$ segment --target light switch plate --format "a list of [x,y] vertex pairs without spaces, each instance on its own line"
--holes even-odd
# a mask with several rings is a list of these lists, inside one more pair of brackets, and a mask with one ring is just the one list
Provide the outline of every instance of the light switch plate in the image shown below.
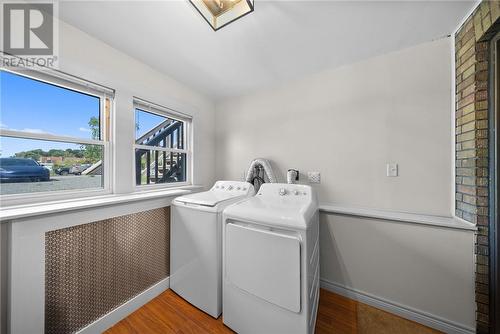
[[387,178],[388,177],[397,177],[398,175],[398,164],[396,163],[388,163],[386,167]]
[[313,172],[309,172],[307,173],[308,177],[308,181],[311,183],[320,183],[321,181],[321,176],[320,172],[314,171]]

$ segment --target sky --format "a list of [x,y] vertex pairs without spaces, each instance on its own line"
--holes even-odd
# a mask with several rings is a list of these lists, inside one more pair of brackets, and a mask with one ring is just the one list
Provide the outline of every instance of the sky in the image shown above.
[[[91,117],[99,117],[100,108],[99,98],[34,80],[0,70],[0,128],[35,133],[49,133],[54,135],[65,136],[87,139],[91,139],[91,133],[88,123]],[[26,139],[0,137],[0,156],[5,157],[13,156],[17,152],[38,149],[46,151],[53,149],[79,149],[81,145]],[[145,112],[136,112],[139,129],[136,134],[138,137],[162,122],[166,118]]]
[[136,108],[136,139],[139,138],[146,133],[167,119],[166,117],[161,116],[143,111]]

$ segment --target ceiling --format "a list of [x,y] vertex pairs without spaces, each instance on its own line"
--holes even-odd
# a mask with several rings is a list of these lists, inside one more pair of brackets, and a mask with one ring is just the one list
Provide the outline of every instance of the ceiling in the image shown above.
[[215,32],[186,0],[172,1],[75,1],[61,2],[59,12],[62,19],[112,46],[216,100],[227,98],[275,85],[326,69],[340,66],[442,37],[451,34],[476,3],[472,1],[284,1],[255,0],[255,12]]

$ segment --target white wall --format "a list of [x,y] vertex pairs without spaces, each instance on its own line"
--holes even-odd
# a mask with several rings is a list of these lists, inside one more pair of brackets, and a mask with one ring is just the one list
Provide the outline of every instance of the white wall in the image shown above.
[[[290,168],[296,168],[303,172],[320,170],[323,182],[317,187],[320,201],[438,215],[450,215],[452,181],[451,168],[451,74],[450,39],[447,38],[340,68],[324,72],[284,86],[225,101],[217,105],[216,121],[217,127],[217,177],[240,178],[251,160],[259,156],[272,159],[281,173]],[[400,170],[399,178],[385,177],[387,162],[398,162]]]
[[[116,164],[113,175],[115,186],[114,193],[128,193],[134,191],[134,155],[133,146],[135,139],[135,124],[132,100],[134,96],[189,114],[193,115],[194,139],[194,167],[193,183],[209,187],[214,183],[215,169],[215,147],[214,120],[215,105],[211,100],[184,85],[115,49],[64,22],[59,22],[59,70],[78,77],[115,89],[115,125],[114,156]],[[5,258],[0,263],[0,293],[2,302],[0,304],[0,333],[5,332],[6,320],[2,311],[6,298],[5,275],[9,274],[5,269]],[[34,217],[18,224],[35,225],[40,218],[53,223],[53,229],[60,228],[59,225],[67,213],[63,213],[40,217]],[[92,208],[92,215],[105,215],[116,216],[120,205]],[[35,277],[34,285],[43,287],[43,275],[40,279],[43,262],[39,262],[37,270],[33,269],[27,277]],[[79,218],[66,222],[90,223],[95,217],[81,211],[72,213]],[[4,229],[7,225],[2,223],[0,237],[0,253],[6,249],[5,241],[6,235]],[[41,322],[27,322],[26,326],[34,326],[43,332],[43,316]],[[29,307],[43,310],[43,303],[32,303]],[[140,208],[146,210],[154,201],[148,201]],[[127,206],[127,209],[137,208],[137,204]],[[43,256],[43,252],[34,252],[39,256]]]
[[[328,70],[282,86],[223,101],[216,106],[217,179],[240,179],[252,158],[263,157],[272,160],[282,178],[287,168],[297,168],[302,172],[321,171],[322,181],[316,187],[321,202],[434,215],[451,216],[452,190],[452,108],[451,39],[445,38],[336,69]],[[474,329],[473,240],[472,232],[397,222],[321,214],[321,277],[324,282],[363,293],[416,312],[428,320],[440,319],[449,326],[465,329]],[[400,170],[400,177],[389,178],[385,175],[387,162],[398,162]],[[302,174],[302,182],[308,183]]]
[[132,102],[134,96],[193,115],[194,139],[194,183],[206,186],[211,186],[214,180],[215,171],[214,120],[214,102],[184,85],[96,39],[72,26],[61,21],[59,28],[59,67],[61,71],[107,86],[116,90],[115,101],[116,105],[115,124],[115,157],[117,164],[115,178],[115,192],[120,193],[132,192],[134,188],[134,183],[133,145],[135,141],[135,117]]

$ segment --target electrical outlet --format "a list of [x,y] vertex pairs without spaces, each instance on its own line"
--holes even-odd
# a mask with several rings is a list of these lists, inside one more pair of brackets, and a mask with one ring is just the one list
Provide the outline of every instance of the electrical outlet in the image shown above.
[[398,175],[398,164],[396,163],[388,163],[386,166],[386,173],[387,177],[397,177]]
[[307,175],[308,175],[308,179],[310,183],[320,183],[321,181],[321,176],[320,172],[308,172]]

